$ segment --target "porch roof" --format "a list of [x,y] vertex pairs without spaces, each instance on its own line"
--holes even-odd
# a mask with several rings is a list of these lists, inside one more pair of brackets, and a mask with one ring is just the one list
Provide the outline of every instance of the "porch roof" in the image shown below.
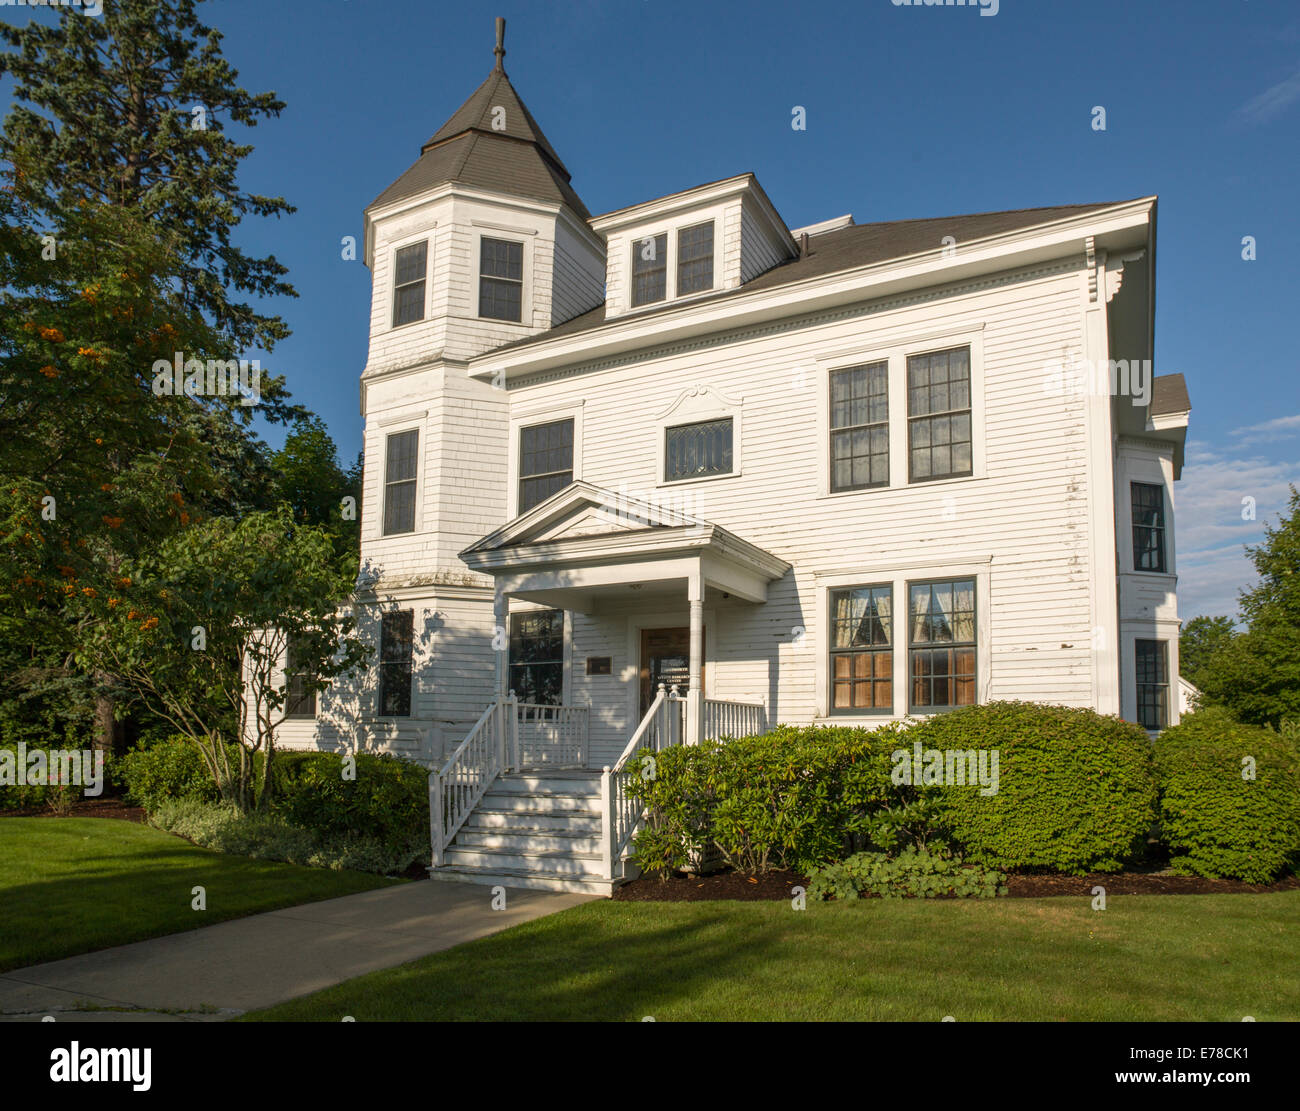
[[497,592],[589,613],[611,598],[627,597],[626,588],[652,587],[648,597],[658,593],[677,595],[683,585],[689,597],[702,597],[706,588],[750,602],[765,602],[768,583],[782,578],[792,565],[718,525],[674,508],[577,481],[459,553],[469,568],[494,576]]

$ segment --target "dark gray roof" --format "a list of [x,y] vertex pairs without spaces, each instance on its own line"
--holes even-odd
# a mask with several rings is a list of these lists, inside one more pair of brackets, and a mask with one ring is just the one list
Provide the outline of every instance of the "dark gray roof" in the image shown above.
[[1150,411],[1152,415],[1157,415],[1188,412],[1191,408],[1190,399],[1183,373],[1175,373],[1156,376],[1153,381]]
[[[513,88],[503,70],[495,70],[423,147],[420,158],[368,206],[393,202],[450,182],[454,182],[533,199],[566,204],[584,221],[591,215],[571,185],[569,172]],[[504,108],[504,129],[493,130],[494,108]]]
[[[958,245],[986,237],[1027,228],[1111,207],[1121,202],[1033,208],[975,214],[853,225],[810,237],[808,253],[778,265],[738,287],[690,302],[694,305],[710,301],[721,301],[843,271],[940,249],[945,236],[952,236]],[[520,347],[591,330],[606,323],[604,304],[532,337],[513,342],[495,350]],[[670,301],[656,309],[625,318],[638,320],[680,307]]]

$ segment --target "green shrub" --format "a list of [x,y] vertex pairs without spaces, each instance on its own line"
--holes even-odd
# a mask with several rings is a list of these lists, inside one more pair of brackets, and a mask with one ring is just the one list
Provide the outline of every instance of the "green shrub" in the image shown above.
[[122,775],[129,800],[151,812],[166,802],[189,799],[212,802],[221,797],[194,740],[176,733],[163,741],[136,747],[122,756]]
[[343,757],[332,753],[278,751],[272,767],[275,779],[272,807],[294,825],[311,830],[322,838],[338,840],[354,833],[371,838],[399,851],[412,844],[423,845],[429,841],[428,774],[422,766],[389,754],[360,754],[355,756],[355,779],[345,779]]
[[[0,810],[48,807],[58,812],[67,812],[78,800],[103,796],[111,793],[118,784],[121,762],[106,752],[103,765],[103,779],[101,793],[95,797],[86,795],[81,784],[25,783],[0,784]],[[36,741],[26,737],[8,737],[0,744],[0,748],[13,754],[17,774],[17,761],[20,754],[26,759],[34,750],[46,753],[46,777],[56,774],[57,759],[51,760],[49,753],[54,751],[93,752],[93,746],[88,735],[75,736],[70,733],[64,737],[41,741]],[[24,765],[23,779],[30,772],[31,764]],[[21,741],[26,747],[20,751],[18,746]]]
[[149,816],[150,824],[218,852],[336,870],[351,869],[384,874],[401,873],[417,860],[427,861],[427,845],[395,849],[371,837],[355,833],[324,839],[312,831],[295,826],[279,815],[242,814],[231,804],[206,802],[196,799],[164,801]]
[[925,841],[930,825],[923,803],[912,789],[892,784],[890,753],[900,746],[904,727],[891,724],[875,730],[851,727],[779,727],[766,735],[669,748],[654,754],[643,752],[629,762],[631,794],[646,806],[649,817],[635,838],[635,861],[643,871],[665,874],[678,869],[713,847],[733,869],[750,873],[788,866],[804,870],[843,857],[856,848],[893,846],[901,839]]
[[808,893],[814,898],[857,899],[862,893],[886,898],[929,898],[945,896],[989,898],[1006,893],[1002,873],[966,863],[946,850],[937,848],[933,850],[909,846],[895,857],[876,852],[857,853],[838,863],[831,864],[811,872]]
[[1087,710],[1019,702],[995,702],[936,715],[909,731],[907,741],[940,751],[994,749],[999,753],[998,793],[984,796],[978,788],[951,786],[931,789],[938,803],[938,819],[968,860],[1004,869],[1048,869],[1073,874],[1118,870],[1140,852],[1155,817],[1156,796],[1150,739],[1139,726]]
[[[1178,872],[1214,878],[1233,878],[1256,883],[1270,883],[1300,856],[1300,746],[1294,736],[1237,723],[1222,709],[1205,708],[1187,716],[1179,725],[1165,731],[1156,741],[1156,765],[1160,794],[1160,819],[1163,840],[1171,849],[1171,866]],[[1254,779],[1245,777],[1247,757],[1254,761]]]

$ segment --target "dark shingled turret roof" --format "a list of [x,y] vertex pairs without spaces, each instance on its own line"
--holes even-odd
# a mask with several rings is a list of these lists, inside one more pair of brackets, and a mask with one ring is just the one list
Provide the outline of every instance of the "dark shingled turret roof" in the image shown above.
[[504,21],[498,21],[497,67],[442,127],[424,144],[420,158],[373,202],[370,207],[393,202],[450,182],[454,182],[533,199],[566,204],[584,221],[591,215],[570,184],[570,173],[511,84],[501,64],[505,52],[501,42]]

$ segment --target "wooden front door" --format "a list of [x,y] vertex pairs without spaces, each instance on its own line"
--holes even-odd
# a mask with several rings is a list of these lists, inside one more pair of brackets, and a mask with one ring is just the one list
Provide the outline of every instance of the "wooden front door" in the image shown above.
[[[689,684],[690,646],[690,627],[645,629],[641,631],[640,678],[641,683],[640,710],[642,717],[646,713],[661,682],[670,688],[676,684],[684,697]],[[701,686],[703,687],[703,661],[701,661]]]

